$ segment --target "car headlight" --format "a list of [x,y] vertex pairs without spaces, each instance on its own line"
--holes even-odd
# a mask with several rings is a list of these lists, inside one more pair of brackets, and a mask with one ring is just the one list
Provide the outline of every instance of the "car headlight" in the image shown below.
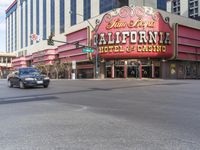
[[23,80],[28,81],[32,81],[36,79],[32,78],[26,78]]
[[50,78],[49,77],[45,77],[44,80],[49,80]]

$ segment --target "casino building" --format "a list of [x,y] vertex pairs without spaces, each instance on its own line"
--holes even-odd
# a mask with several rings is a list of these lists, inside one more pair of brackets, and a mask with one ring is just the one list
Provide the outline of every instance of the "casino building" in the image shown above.
[[[105,6],[106,1],[102,0],[24,0],[16,1],[6,10],[7,40],[7,52],[15,51],[18,57],[13,60],[12,63],[14,68],[28,66],[43,66],[48,74],[58,72],[59,67],[55,64],[63,64],[64,72],[68,74],[64,78],[70,78],[71,73],[74,73],[76,78],[151,78],[174,79],[195,79],[200,78],[200,23],[198,21],[169,13],[160,9],[158,3],[152,1],[147,3],[152,7],[146,7],[138,1],[128,1],[114,0]],[[53,38],[55,41],[53,46],[47,44],[47,40],[52,31],[55,35]],[[90,48],[94,49],[94,53],[85,53],[84,49]]]

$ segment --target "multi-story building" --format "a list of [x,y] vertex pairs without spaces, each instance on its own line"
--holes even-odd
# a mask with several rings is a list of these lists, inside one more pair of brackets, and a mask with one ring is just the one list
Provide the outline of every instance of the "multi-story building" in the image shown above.
[[175,14],[180,15],[191,18],[199,20],[200,18],[200,0],[169,0],[167,3],[167,11],[170,12],[174,13]]
[[[14,67],[19,67],[32,65],[37,66],[42,65],[46,66],[45,70],[53,68],[48,66],[56,67],[57,62],[65,64],[65,68],[68,68],[66,64],[73,62],[72,71],[76,73],[76,78],[92,78],[96,76],[116,78],[121,77],[136,77],[179,78],[193,78],[194,75],[185,74],[185,67],[178,65],[184,62],[177,60],[188,60],[186,57],[190,54],[189,65],[193,66],[195,61],[196,72],[195,77],[197,76],[199,56],[198,46],[200,45],[196,40],[199,36],[186,37],[180,34],[179,30],[187,32],[199,32],[200,26],[195,20],[188,20],[185,18],[165,12],[166,4],[163,0],[112,0],[108,2],[108,0],[15,0],[6,11],[6,41],[7,52],[15,52],[19,58],[13,60]],[[179,37],[183,38],[180,40],[194,40],[194,43],[189,46],[194,47],[195,51],[191,52],[176,40]],[[81,50],[84,48],[79,45],[95,47],[98,51],[91,55]],[[121,52],[125,49],[117,49],[117,46],[121,46],[127,42],[130,42],[126,49],[138,51],[135,53],[128,55],[128,51]],[[53,39],[60,42],[54,42],[54,45],[47,45],[47,40],[51,33],[55,33]],[[111,24],[116,23],[112,29],[103,28],[105,19]],[[116,46],[116,53],[112,54],[109,53],[115,53],[111,50],[104,49],[112,42],[111,46]],[[119,20],[119,22],[113,22],[109,20],[113,13],[117,16],[114,20]],[[183,49],[178,57],[178,43]],[[137,27],[133,29],[133,21],[136,21]],[[94,46],[94,41],[98,41],[102,41]],[[147,45],[150,44],[145,53],[143,52]],[[156,39],[160,36],[160,43]],[[138,73],[131,74],[131,70]],[[178,71],[180,66],[183,71]],[[173,69],[171,76],[170,69]],[[155,18],[160,18],[160,22]],[[116,42],[114,38],[119,38]],[[91,59],[91,57],[101,59]],[[134,36],[139,38],[132,39]],[[153,15],[154,14],[153,18],[148,18]],[[165,37],[165,41],[161,40]],[[109,44],[106,47],[105,43]],[[121,53],[117,53],[120,50]]]
[[0,52],[0,78],[5,78],[9,72],[12,68],[12,64],[11,66],[12,59],[14,59],[16,57],[14,53],[6,53]]
[[[166,3],[162,0],[142,0],[144,1],[138,0],[111,0],[108,4],[108,0],[15,0],[9,7],[6,11],[6,52],[12,52],[17,51],[18,55],[25,55],[32,51],[30,50],[26,51],[28,47],[33,47],[34,44],[40,45],[41,41],[47,39],[51,32],[55,32],[56,35],[65,34],[71,25],[72,26],[81,22],[88,19],[101,14],[107,11],[124,6],[132,5],[143,6],[149,6],[155,8],[166,10]],[[40,39],[40,42],[32,41],[30,36],[35,36]],[[72,14],[68,13],[72,10]]]

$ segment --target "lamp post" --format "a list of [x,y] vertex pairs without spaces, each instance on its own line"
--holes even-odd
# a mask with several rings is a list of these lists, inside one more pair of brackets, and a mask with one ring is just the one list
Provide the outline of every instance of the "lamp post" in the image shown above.
[[[98,78],[99,74],[98,59],[98,39],[97,30],[95,30],[95,28],[88,19],[84,21],[87,21],[90,26],[92,27],[93,31],[95,31],[95,47],[94,48],[96,49],[95,58],[95,78]],[[84,18],[84,16],[82,14],[76,13],[75,14]],[[98,19],[97,21],[96,19],[96,26],[99,22]],[[73,14],[73,12],[71,11],[69,11],[69,14]]]

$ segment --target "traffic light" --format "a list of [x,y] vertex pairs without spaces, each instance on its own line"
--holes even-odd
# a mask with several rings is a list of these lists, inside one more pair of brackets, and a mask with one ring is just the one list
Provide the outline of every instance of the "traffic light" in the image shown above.
[[54,42],[53,37],[55,36],[53,32],[52,31],[48,39],[47,40],[47,44],[53,46],[54,46]]
[[77,50],[79,47],[79,42],[77,42],[75,44]]

